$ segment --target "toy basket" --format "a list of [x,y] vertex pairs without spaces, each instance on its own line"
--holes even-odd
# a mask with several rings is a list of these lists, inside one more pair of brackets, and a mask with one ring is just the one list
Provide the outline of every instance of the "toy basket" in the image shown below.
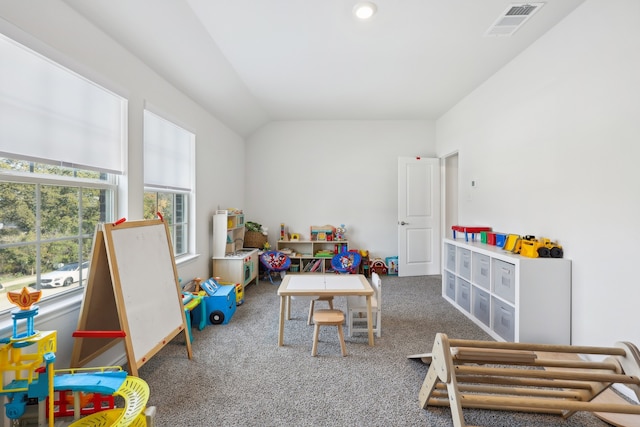
[[255,231],[246,231],[245,233],[243,246],[249,248],[263,248],[265,243],[267,242],[267,236],[259,232]]

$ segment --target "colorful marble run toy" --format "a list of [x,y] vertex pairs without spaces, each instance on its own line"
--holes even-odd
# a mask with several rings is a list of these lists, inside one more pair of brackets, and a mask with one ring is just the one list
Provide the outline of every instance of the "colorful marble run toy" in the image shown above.
[[[35,332],[33,319],[38,312],[38,306],[32,305],[40,300],[41,291],[33,291],[26,287],[20,292],[11,291],[7,293],[8,299],[18,307],[11,311],[13,323],[13,335],[9,338],[0,339],[0,369],[2,373],[2,381],[0,385],[0,395],[6,396],[9,402],[5,404],[6,416],[12,420],[19,418],[24,415],[29,398],[38,398],[39,406],[47,396],[53,394],[53,364],[55,360],[56,342],[56,331]],[[26,320],[26,329],[23,333],[18,331],[18,320]],[[11,377],[11,381],[5,384],[5,377]],[[52,421],[49,426],[54,426]]]
[[[34,318],[38,312],[38,306],[33,305],[40,300],[41,291],[35,291],[25,287],[20,292],[10,291],[7,295],[8,299],[18,307],[11,311],[13,323],[13,336],[0,339],[0,372],[2,376],[0,383],[0,396],[6,398],[5,409],[6,417],[13,421],[24,417],[29,399],[38,399],[38,426],[45,426],[47,415],[49,427],[53,427],[55,415],[67,416],[71,414],[66,404],[68,393],[73,393],[74,405],[73,415],[76,420],[72,425],[146,426],[144,411],[149,395],[148,385],[141,379],[130,376],[119,367],[95,368],[54,371],[54,365],[57,340],[57,331],[34,331]],[[105,404],[101,395],[119,395],[125,399],[125,409],[114,408],[113,398]],[[90,405],[81,401],[82,393],[94,399]],[[19,320],[26,320],[24,332],[19,331]],[[59,397],[55,399],[56,391]]]
[[[56,390],[56,397],[54,397],[54,405],[55,411],[53,416],[57,418],[62,417],[73,417],[77,416],[78,412],[82,415],[88,415],[101,410],[115,409],[115,398],[113,394],[109,395],[104,395],[100,393],[88,392],[75,392],[72,390]],[[47,417],[52,416],[47,410]]]

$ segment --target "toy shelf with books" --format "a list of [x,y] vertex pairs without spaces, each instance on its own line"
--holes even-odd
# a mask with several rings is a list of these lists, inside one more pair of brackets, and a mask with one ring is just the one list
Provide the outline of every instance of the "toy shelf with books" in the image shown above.
[[343,240],[339,241],[324,241],[278,240],[276,246],[277,250],[285,253],[290,257],[291,261],[290,273],[325,273],[331,271],[331,260],[335,254],[348,250],[348,241]]

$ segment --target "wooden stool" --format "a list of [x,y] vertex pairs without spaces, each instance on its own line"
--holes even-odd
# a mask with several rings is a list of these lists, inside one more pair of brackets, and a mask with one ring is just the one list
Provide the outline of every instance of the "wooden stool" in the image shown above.
[[312,320],[315,307],[315,302],[320,301],[327,301],[330,309],[332,310],[334,309],[333,302],[333,296],[318,296],[320,297],[314,298],[310,301],[310,305],[308,317],[308,325],[312,325]]
[[345,319],[343,311],[337,310],[316,310],[313,314],[314,330],[312,352],[312,356],[317,356],[317,346],[320,326],[324,325],[331,326],[338,326],[338,333],[341,347],[342,357],[347,355],[342,325]]

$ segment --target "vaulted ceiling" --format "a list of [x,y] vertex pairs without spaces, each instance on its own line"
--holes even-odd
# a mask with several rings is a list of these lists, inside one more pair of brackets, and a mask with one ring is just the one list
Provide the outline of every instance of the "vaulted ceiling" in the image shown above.
[[504,0],[376,0],[377,14],[367,22],[354,19],[352,12],[356,0],[64,0],[72,7],[128,49],[166,79],[241,135],[247,136],[271,120],[393,120],[438,118],[581,4],[585,0],[551,0],[532,2],[541,5],[512,36],[485,36],[488,30],[515,2]]

